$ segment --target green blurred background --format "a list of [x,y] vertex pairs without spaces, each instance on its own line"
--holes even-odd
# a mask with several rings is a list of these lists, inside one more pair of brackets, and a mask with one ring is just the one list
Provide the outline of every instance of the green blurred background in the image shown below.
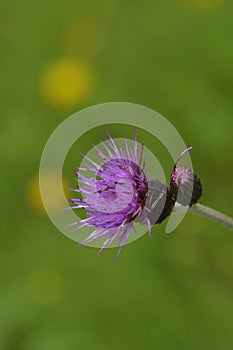
[[[64,1],[66,0],[1,2],[0,20],[1,26],[0,86],[1,98],[1,237],[0,340],[0,350],[127,349],[206,349],[229,350],[233,348],[233,237],[231,232],[203,218],[188,215],[171,236],[164,234],[166,222],[155,228],[150,239],[146,235],[124,248],[116,263],[110,263],[116,251],[110,249],[94,260],[95,248],[77,249],[75,243],[58,232],[43,211],[38,190],[38,167],[43,148],[52,131],[69,115],[85,107],[104,102],[123,101],[146,105],[167,117],[180,133],[187,144],[196,147],[191,155],[194,167],[204,183],[203,202],[232,216],[232,183],[233,45],[233,2],[229,0],[165,0],[146,1],[112,0]],[[75,181],[73,173],[65,176],[68,183]],[[173,164],[170,158],[167,165],[170,170]]]

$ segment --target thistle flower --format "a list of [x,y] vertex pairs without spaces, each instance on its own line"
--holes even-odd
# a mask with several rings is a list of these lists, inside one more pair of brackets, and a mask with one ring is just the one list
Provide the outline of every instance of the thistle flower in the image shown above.
[[125,138],[125,150],[117,147],[108,132],[108,139],[105,143],[100,141],[106,152],[102,152],[97,146],[94,146],[97,153],[101,160],[100,166],[95,162],[84,155],[83,156],[91,165],[86,164],[83,170],[92,172],[94,176],[90,178],[86,177],[79,171],[75,172],[79,180],[82,183],[76,191],[82,193],[83,199],[73,198],[68,199],[73,203],[72,209],[81,208],[85,209],[87,217],[68,226],[78,225],[73,231],[77,230],[83,227],[93,228],[93,232],[79,244],[79,246],[87,244],[98,238],[104,238],[105,240],[97,255],[104,249],[109,247],[113,241],[117,241],[119,248],[117,255],[118,256],[122,248],[126,243],[132,229],[135,231],[134,223],[139,222],[147,228],[150,235],[151,232],[151,224],[148,215],[150,209],[146,206],[146,202],[148,193],[148,180],[146,176],[145,165],[143,161],[143,146],[142,144],[140,155],[138,155],[138,148],[136,140],[136,134],[132,143],[132,148],[128,147],[127,141]]
[[[85,164],[84,168],[80,168],[76,173],[78,180],[82,183],[78,189],[70,189],[81,194],[83,198],[69,198],[73,205],[72,209],[83,208],[86,212],[86,218],[68,225],[69,226],[76,226],[71,232],[78,230],[84,227],[92,228],[93,232],[86,237],[78,246],[85,245],[99,238],[104,239],[104,242],[97,255],[102,251],[107,248],[115,241],[119,247],[116,257],[118,256],[122,248],[127,242],[129,236],[132,230],[136,231],[134,224],[138,222],[147,228],[150,236],[151,232],[151,226],[155,224],[160,223],[170,215],[172,211],[182,211],[185,206],[190,206],[189,211],[201,215],[208,217],[233,230],[233,219],[228,217],[221,213],[197,203],[202,194],[202,187],[200,179],[190,169],[183,166],[177,167],[180,158],[189,151],[193,147],[188,148],[181,153],[176,162],[170,177],[170,188],[156,180],[148,179],[146,175],[145,164],[143,160],[143,144],[139,156],[137,143],[135,134],[131,147],[129,147],[126,138],[124,139],[125,149],[117,147],[115,143],[107,131],[108,137],[105,143],[100,141],[105,150],[103,153],[99,147],[94,146],[97,154],[101,160],[99,165],[85,155],[82,156],[92,165]],[[94,174],[91,178],[82,174],[81,171],[88,171]],[[176,201],[181,204],[181,208],[175,206]]]

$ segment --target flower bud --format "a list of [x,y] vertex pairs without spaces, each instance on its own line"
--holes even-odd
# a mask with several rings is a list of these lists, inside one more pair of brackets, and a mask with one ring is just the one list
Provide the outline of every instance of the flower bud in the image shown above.
[[196,203],[202,195],[202,185],[199,177],[188,168],[184,166],[177,167],[177,163],[182,156],[193,148],[191,147],[183,151],[178,158],[176,162],[170,177],[170,191],[177,202],[184,206],[191,206]]

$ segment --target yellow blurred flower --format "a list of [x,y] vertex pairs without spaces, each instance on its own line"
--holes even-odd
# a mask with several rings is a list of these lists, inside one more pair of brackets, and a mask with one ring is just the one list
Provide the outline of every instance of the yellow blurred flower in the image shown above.
[[31,299],[36,302],[40,304],[50,304],[54,303],[58,301],[62,295],[63,291],[63,285],[61,276],[58,272],[49,268],[41,268],[32,272],[32,273],[28,280],[27,287],[27,291]]
[[[47,190],[47,205],[50,210],[54,212],[61,210],[61,207],[63,203],[61,196],[62,195],[55,190],[60,184],[60,179],[57,173],[49,171],[43,175],[43,181],[46,186]],[[39,184],[39,176],[35,174],[29,181],[27,187],[27,198],[29,203],[32,208],[38,212],[45,213],[45,210],[42,201],[40,193]],[[65,193],[66,191],[67,182],[63,178],[63,187]]]
[[201,10],[210,10],[215,9],[224,4],[225,0],[188,0],[191,4],[194,7]]
[[80,59],[72,58],[61,58],[54,62],[46,68],[42,74],[40,82],[40,88],[41,94],[45,102],[49,105],[54,108],[67,108],[72,107],[80,103],[92,92],[94,84],[94,73],[90,66],[87,63]]

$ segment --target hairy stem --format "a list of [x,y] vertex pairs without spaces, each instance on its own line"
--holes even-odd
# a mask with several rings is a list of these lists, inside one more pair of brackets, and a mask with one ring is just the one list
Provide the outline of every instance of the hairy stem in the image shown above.
[[226,227],[231,230],[233,230],[233,218],[230,217],[225,215],[220,212],[208,207],[198,203],[194,205],[187,209],[187,207],[184,207],[176,203],[174,210],[174,212],[179,213],[185,212],[186,211],[203,216],[208,218]]

